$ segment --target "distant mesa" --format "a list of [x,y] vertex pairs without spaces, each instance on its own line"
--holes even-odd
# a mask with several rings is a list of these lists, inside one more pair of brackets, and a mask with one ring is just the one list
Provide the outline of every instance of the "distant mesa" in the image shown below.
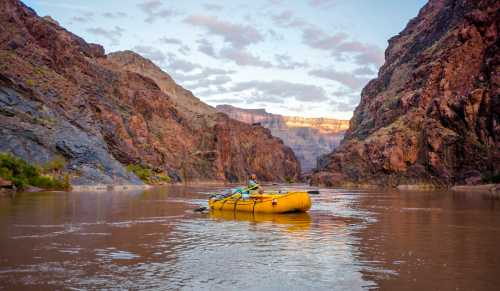
[[307,118],[281,115],[268,113],[265,109],[244,109],[228,105],[218,105],[216,109],[234,119],[253,125],[261,125],[269,129],[274,136],[281,138],[286,145],[290,146],[301,163],[303,172],[308,172],[316,166],[317,159],[322,155],[329,153],[338,146],[349,126],[349,121],[325,118]]

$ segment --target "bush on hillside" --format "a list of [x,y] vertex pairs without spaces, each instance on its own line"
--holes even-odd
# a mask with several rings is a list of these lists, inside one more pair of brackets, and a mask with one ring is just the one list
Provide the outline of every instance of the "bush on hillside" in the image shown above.
[[158,173],[155,172],[151,169],[147,167],[137,164],[131,164],[127,166],[127,171],[132,172],[140,179],[145,183],[150,184],[161,184],[170,183],[171,181],[170,177],[166,174],[162,172]]
[[8,153],[0,153],[0,177],[12,181],[17,188],[22,189],[31,186],[48,189],[67,189],[70,187],[69,182],[69,177],[63,180],[60,180],[50,176],[42,175],[39,167],[31,165],[25,161]]

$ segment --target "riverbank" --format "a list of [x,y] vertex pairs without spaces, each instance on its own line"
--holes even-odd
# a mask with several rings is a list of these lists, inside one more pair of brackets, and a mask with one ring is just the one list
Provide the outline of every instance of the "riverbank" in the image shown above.
[[457,192],[472,192],[489,193],[493,193],[499,195],[500,195],[500,184],[483,184],[481,185],[457,185],[450,188],[450,190]]
[[492,183],[472,185],[456,185],[450,186],[433,184],[429,183],[411,184],[403,184],[395,186],[365,183],[342,182],[340,181],[336,183],[331,185],[323,185],[322,183],[316,184],[314,183],[310,185],[332,188],[340,187],[350,189],[381,189],[379,190],[396,189],[402,191],[425,191],[444,190],[448,190],[458,192],[469,192],[496,193],[500,194],[500,184],[496,183]]

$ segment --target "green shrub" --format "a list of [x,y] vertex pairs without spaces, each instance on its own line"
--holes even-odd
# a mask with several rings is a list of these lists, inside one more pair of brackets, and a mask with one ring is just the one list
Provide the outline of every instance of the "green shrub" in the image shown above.
[[31,185],[36,187],[50,189],[69,189],[69,176],[67,180],[62,181],[50,176],[45,176],[41,175],[41,171],[38,167],[31,165],[25,161],[10,154],[6,153],[0,153],[0,177],[12,181],[17,188],[22,189]]
[[292,177],[286,176],[285,179],[286,182],[290,184],[293,183],[294,183],[294,179]]
[[155,176],[157,177],[159,182],[162,183],[170,183],[171,181],[170,175],[169,177],[168,175],[163,173],[160,173]]
[[34,80],[30,79],[27,79],[26,82],[25,82],[28,87],[34,87],[35,83]]
[[63,187],[62,182],[54,179],[52,177],[44,176],[37,176],[30,179],[30,184],[33,186],[41,188],[58,189],[62,189]]
[[158,173],[147,167],[137,164],[131,164],[127,166],[127,171],[132,172],[140,179],[145,183],[150,184],[161,184],[170,183],[171,179],[168,175],[163,172]]
[[66,165],[66,161],[63,156],[56,155],[53,159],[49,161],[43,166],[43,170],[46,172],[59,172],[63,170]]
[[130,172],[132,172],[144,182],[147,183],[149,183],[152,175],[152,171],[148,168],[142,166],[138,164],[132,164],[127,166],[127,170]]

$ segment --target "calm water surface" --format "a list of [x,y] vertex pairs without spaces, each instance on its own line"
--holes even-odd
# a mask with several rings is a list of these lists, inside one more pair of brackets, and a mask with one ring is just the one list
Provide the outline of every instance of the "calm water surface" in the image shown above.
[[213,186],[175,186],[135,192],[87,193],[25,193],[10,197],[0,197],[0,289],[10,290],[103,289],[140,289],[269,290],[349,290],[372,289],[395,290],[500,290],[500,201],[487,198],[479,194],[392,192],[333,189],[320,189],[322,194],[313,196],[313,207],[308,214],[271,215],[235,215],[231,213],[196,214],[191,210],[205,204],[209,193],[222,188]]

